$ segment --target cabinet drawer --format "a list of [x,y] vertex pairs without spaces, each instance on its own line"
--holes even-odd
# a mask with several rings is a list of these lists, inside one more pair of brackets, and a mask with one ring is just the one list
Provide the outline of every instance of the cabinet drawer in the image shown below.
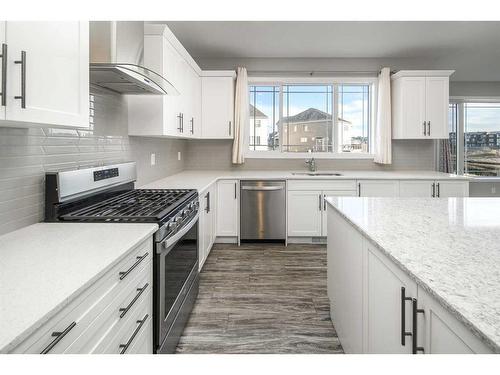
[[152,289],[152,263],[150,260],[135,278],[129,281],[126,285],[107,306],[99,306],[100,314],[92,321],[88,327],[63,353],[83,353],[87,354],[99,352],[100,345],[106,336],[116,334],[122,325],[135,308],[142,304],[148,304],[152,307],[151,300],[146,298],[148,294]]
[[348,190],[352,190],[356,191],[356,180],[288,180],[288,190]]
[[[91,286],[80,294],[76,299],[51,318],[29,337],[11,352],[16,353],[61,353],[85,331],[93,320],[101,313],[103,307],[109,304],[120,291],[147,265],[151,263],[152,255],[152,238],[148,238],[131,251],[122,260]],[[63,333],[55,336],[54,332]]]
[[[132,310],[117,332],[114,334],[107,335],[100,345],[97,351],[98,352],[109,354],[127,354],[142,336],[143,332],[151,337],[152,341],[152,327],[150,322],[152,319],[152,311],[151,304],[147,303],[143,303]],[[147,300],[152,301],[152,293],[151,291],[145,296]],[[123,345],[128,345],[125,347],[121,346]]]

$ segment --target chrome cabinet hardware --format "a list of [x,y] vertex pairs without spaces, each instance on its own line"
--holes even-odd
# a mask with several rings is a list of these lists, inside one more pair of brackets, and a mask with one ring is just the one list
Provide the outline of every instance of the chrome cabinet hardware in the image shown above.
[[1,98],[1,104],[2,106],[6,106],[7,87],[7,48],[8,50],[7,44],[3,43],[1,52],[0,57],[2,61],[1,72],[1,77],[2,81],[0,94]]
[[419,347],[417,343],[417,314],[420,313],[424,314],[424,310],[422,309],[418,309],[417,304],[417,300],[416,298],[412,298],[412,315],[413,319],[412,326],[413,324],[412,335],[412,354],[416,354],[419,352],[425,352],[424,348],[423,347]]
[[120,318],[123,318],[130,309],[139,298],[149,285],[149,283],[147,283],[141,288],[137,288],[137,292],[138,292],[134,298],[131,301],[125,308],[121,308],[118,310],[122,313],[120,313]]
[[322,211],[322,194],[319,194],[318,199],[319,197],[319,211]]
[[237,184],[235,181],[234,186],[234,199],[237,199]]
[[325,212],[326,210],[326,203],[327,205],[326,200],[326,194],[323,195],[323,201],[324,206],[323,208]]
[[401,287],[401,345],[405,347],[406,337],[411,336],[412,336],[412,332],[407,332],[406,329],[405,325],[406,311],[406,302],[408,301],[412,301],[412,298],[406,296],[405,291],[405,287]]
[[437,197],[440,197],[440,183],[437,183],[436,185],[437,193]]
[[435,191],[435,183],[432,183],[432,197],[435,197],[436,196]]
[[358,183],[358,197],[361,197],[361,183]]
[[207,192],[206,196],[205,194],[206,201],[206,205],[205,209],[206,213],[209,213],[210,211],[210,192]]
[[21,100],[21,108],[26,108],[26,51],[21,51],[21,60],[17,60],[13,62],[16,64],[20,64],[21,66],[21,95],[13,97],[17,99]]
[[431,123],[429,120],[427,123],[428,127],[427,131],[427,135],[430,136],[430,131]]
[[190,121],[191,125],[191,129],[190,130],[191,134],[194,134],[194,117],[192,117]]
[[132,271],[149,255],[149,252],[146,252],[144,255],[135,257],[137,260],[127,271],[123,271],[119,272],[120,278],[120,280],[122,280]]
[[242,190],[259,191],[268,191],[283,190],[283,186],[242,186],[241,188]]
[[146,314],[143,318],[142,320],[137,320],[136,322],[138,325],[130,337],[128,341],[124,344],[120,344],[119,347],[121,349],[120,354],[124,354],[127,350],[146,321],[150,314]]
[[76,322],[72,322],[70,325],[61,332],[55,331],[57,332],[52,332],[52,336],[56,338],[48,344],[41,352],[40,354],[48,354],[65,336],[67,334],[76,326]]
[[228,127],[229,136],[231,136],[232,126],[232,122],[230,121],[229,120]]
[[182,132],[182,120],[183,114],[181,113],[180,112],[177,116],[178,120],[179,118],[178,126],[177,130],[180,132]]
[[427,135],[426,132],[426,121],[424,121],[423,124],[423,135],[426,136]]

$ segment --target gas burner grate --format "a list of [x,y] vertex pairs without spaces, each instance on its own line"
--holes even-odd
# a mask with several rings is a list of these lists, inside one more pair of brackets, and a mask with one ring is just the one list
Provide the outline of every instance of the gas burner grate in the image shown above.
[[152,189],[137,189],[91,205],[77,210],[61,216],[62,220],[89,221],[122,221],[155,222],[160,221],[177,208],[181,204],[196,194],[196,190],[188,190],[180,189],[174,190]]

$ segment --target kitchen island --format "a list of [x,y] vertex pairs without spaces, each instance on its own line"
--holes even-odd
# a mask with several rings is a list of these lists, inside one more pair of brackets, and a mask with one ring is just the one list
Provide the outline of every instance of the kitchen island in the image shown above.
[[374,198],[330,197],[328,201],[328,293],[331,304],[331,316],[345,351],[355,353],[500,353],[500,214],[500,200],[493,198]]

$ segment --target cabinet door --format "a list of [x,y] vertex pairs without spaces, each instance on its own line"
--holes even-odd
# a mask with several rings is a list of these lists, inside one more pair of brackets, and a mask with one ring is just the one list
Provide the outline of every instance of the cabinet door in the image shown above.
[[216,138],[221,139],[233,137],[234,89],[234,79],[231,77],[202,77],[202,138]]
[[414,181],[400,181],[399,186],[399,197],[433,197],[433,186],[434,180],[416,180]]
[[398,125],[403,127],[402,134],[405,135],[401,138],[412,139],[427,138],[424,134],[424,127],[426,103],[426,81],[425,77],[403,77],[401,85],[402,115],[402,123]]
[[358,180],[358,196],[365,197],[399,197],[399,181],[389,180]]
[[331,197],[352,196],[356,196],[356,192],[351,190],[343,191],[342,191],[336,190],[338,191],[323,191],[323,201],[322,222],[322,236],[326,237],[327,235],[327,216],[328,205],[326,202],[326,197]]
[[188,133],[189,137],[197,138],[201,136],[201,79],[195,71],[191,69],[190,74],[190,109],[189,126]]
[[[8,50],[8,97],[6,111],[6,119],[10,121],[17,121],[50,124],[71,127],[89,127],[89,33],[88,22],[8,22],[6,24],[6,31]],[[25,76],[22,80],[22,64],[18,64],[14,61],[21,61],[22,51],[25,51]],[[22,100],[14,98],[23,95],[24,90],[24,98],[25,108],[22,107]]]
[[449,136],[448,126],[449,98],[449,77],[426,77],[426,116],[425,120],[427,121],[428,134],[427,138],[437,139],[442,138],[448,138]]
[[469,197],[469,183],[466,181],[453,181],[441,180],[436,182],[436,196],[441,198],[456,197]]
[[288,197],[287,224],[288,228],[287,232],[288,236],[300,236],[304,237],[321,236],[322,228],[321,222],[323,207],[323,200],[322,191],[288,191]]
[[[367,326],[367,353],[390,353],[394,354],[401,353],[412,354],[412,344],[411,337],[402,338],[402,332],[403,328],[402,319],[404,319],[404,327],[406,332],[412,332],[412,301],[402,301],[402,287],[406,288],[404,292],[407,298],[417,298],[417,284],[394,265],[389,262],[379,251],[368,246],[367,257],[367,267],[368,271],[367,284],[367,315],[368,319]],[[403,308],[405,313],[403,317]]]
[[[5,118],[5,105],[3,104],[3,79],[4,79],[3,75],[4,67],[6,68],[7,67],[7,63],[6,59],[3,55],[3,54],[2,50],[6,48],[6,44],[4,48],[5,40],[5,28],[6,22],[4,21],[0,21],[0,55],[2,55],[2,57],[0,61],[0,91],[2,95],[0,95],[0,120],[4,120]],[[6,99],[5,97],[5,101],[6,103]]]
[[238,236],[238,180],[222,180],[217,183],[217,205],[216,236]]
[[451,314],[447,311],[431,296],[419,286],[418,291],[418,308],[424,310],[424,314],[418,314],[417,345],[423,347],[425,353],[430,354],[461,354],[484,353],[492,353],[492,350],[488,347],[480,340],[467,328]]

